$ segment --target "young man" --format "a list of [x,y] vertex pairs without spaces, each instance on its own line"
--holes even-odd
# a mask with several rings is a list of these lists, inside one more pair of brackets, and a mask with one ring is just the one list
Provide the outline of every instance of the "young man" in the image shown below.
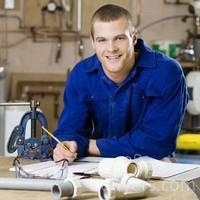
[[187,102],[187,94],[184,76],[180,66],[176,61],[147,47],[142,39],[137,39],[136,31],[132,23],[132,19],[130,13],[125,9],[119,6],[110,4],[100,7],[94,14],[91,21],[91,35],[92,45],[96,54],[78,63],[74,68],[69,76],[64,95],[64,108],[60,117],[57,128],[54,134],[69,147],[69,151],[63,149],[59,144],[55,144],[54,155],[54,160],[59,160],[65,158],[72,162],[78,157],[90,155],[106,157],[127,156],[134,158],[137,155],[145,155],[159,159],[171,155],[175,149],[177,135],[180,130]]

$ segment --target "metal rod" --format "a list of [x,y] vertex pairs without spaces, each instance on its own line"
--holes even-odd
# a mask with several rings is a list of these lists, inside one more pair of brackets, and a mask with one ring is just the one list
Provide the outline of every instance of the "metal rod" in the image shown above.
[[81,0],[78,0],[77,5],[77,31],[80,32],[81,30],[81,21],[82,9]]
[[2,102],[1,101],[0,106],[30,106],[30,102]]

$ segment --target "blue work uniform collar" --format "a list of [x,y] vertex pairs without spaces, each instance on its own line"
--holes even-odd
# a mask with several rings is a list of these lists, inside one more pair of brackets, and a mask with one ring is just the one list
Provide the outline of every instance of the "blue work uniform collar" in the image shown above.
[[135,63],[135,67],[137,67],[152,68],[156,67],[156,59],[154,51],[150,48],[148,46],[144,41],[145,40],[139,39],[138,38],[137,43],[135,46],[135,52],[138,52],[138,57]]
[[[156,67],[156,61],[155,54],[152,49],[148,47],[142,39],[138,39],[137,42],[137,44],[135,46],[135,51],[138,52],[138,56],[136,60],[135,65],[132,70],[128,77],[127,78],[128,80],[132,78],[135,74],[136,70],[134,69],[141,68],[152,68]],[[94,65],[88,70],[89,74],[91,72],[100,71],[101,77],[106,80],[108,81],[108,76],[107,78],[103,71],[102,66],[99,60],[96,55],[93,56],[97,59],[94,59],[95,61]]]

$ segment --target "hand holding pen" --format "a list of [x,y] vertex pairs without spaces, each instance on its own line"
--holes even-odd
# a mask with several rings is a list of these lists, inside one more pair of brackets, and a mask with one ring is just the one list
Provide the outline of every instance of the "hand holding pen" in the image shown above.
[[56,147],[53,152],[53,159],[56,161],[58,161],[62,159],[67,159],[71,164],[77,157],[77,143],[74,141],[63,141],[64,144],[68,146],[69,150],[67,150],[63,149],[61,145],[58,143],[56,146]]
[[77,145],[76,141],[62,141],[62,142],[57,138],[50,132],[42,126],[42,128],[50,137],[54,139],[57,143],[56,147],[53,152],[53,157],[54,161],[58,161],[63,159],[67,159],[69,163],[72,163],[77,157]]

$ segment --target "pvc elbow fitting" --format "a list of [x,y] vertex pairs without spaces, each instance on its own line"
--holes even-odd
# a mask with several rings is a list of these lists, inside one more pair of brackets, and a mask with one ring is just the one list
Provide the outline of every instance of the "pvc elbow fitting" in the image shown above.
[[146,161],[147,162],[143,161],[138,161],[136,160],[134,161],[137,167],[136,166],[137,170],[132,174],[137,178],[139,178],[144,180],[148,179],[152,177],[153,169],[151,164]]
[[99,192],[101,186],[104,180],[96,178],[97,179],[92,178],[90,179],[66,179],[63,183],[59,184],[56,184],[52,186],[52,190],[51,191],[54,198],[55,199],[59,199],[62,197],[69,197],[74,198],[80,196],[82,193],[87,192]]
[[105,158],[102,160],[100,162],[98,166],[98,172],[101,177],[105,178],[120,179],[127,174],[131,173],[132,174],[137,178],[146,179],[150,178],[152,175],[152,169],[151,165],[147,162],[141,161],[136,161],[132,159],[129,159],[125,157],[119,156],[121,157],[113,158]]
[[121,198],[136,198],[143,197],[147,196],[150,190],[151,186],[148,182],[144,181],[145,180],[138,179],[129,174],[122,178],[121,182],[119,182],[111,180],[106,180],[102,185],[99,191],[98,196],[100,200],[107,200]]

